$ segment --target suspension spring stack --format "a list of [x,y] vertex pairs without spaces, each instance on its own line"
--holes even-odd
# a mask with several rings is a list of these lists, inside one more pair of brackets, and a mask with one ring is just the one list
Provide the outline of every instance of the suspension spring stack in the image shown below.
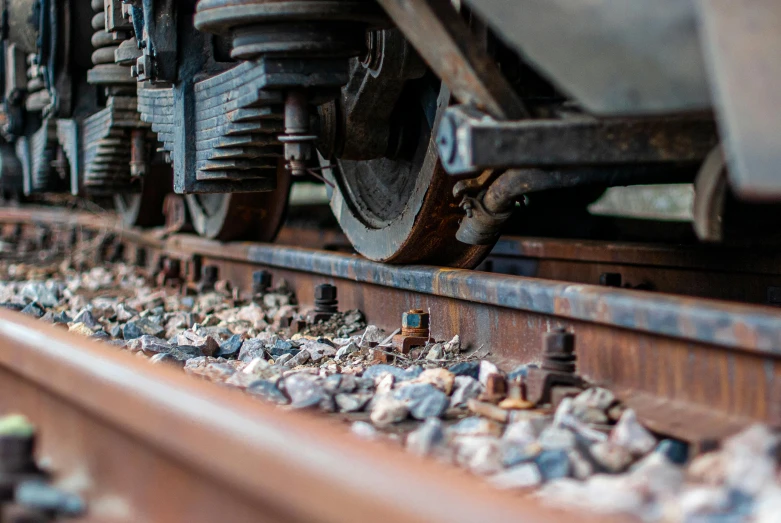
[[[35,54],[29,54],[27,60],[27,89],[28,95],[25,101],[25,109],[29,112],[43,117],[41,127],[29,138],[29,161],[25,163],[31,171],[25,178],[25,193],[42,192],[52,190],[57,182],[55,170],[51,168],[57,152],[56,125],[54,119],[42,115],[51,101],[43,79],[43,73]],[[26,139],[21,141],[22,145],[27,143]]]
[[128,54],[132,56],[132,26],[125,21],[107,31],[107,15],[103,0],[92,0],[92,8],[96,13],[92,20],[92,27],[95,31],[92,38],[92,44],[95,50],[92,55],[93,68],[88,71],[88,83],[103,87],[106,97],[106,108],[87,118],[83,123],[84,163],[84,189],[91,194],[111,195],[118,191],[125,192],[132,190],[133,177],[142,175],[144,170],[144,139],[147,127],[140,121],[137,111],[136,83],[130,75]]
[[335,99],[348,79],[348,59],[361,54],[365,48],[367,27],[383,24],[384,17],[375,2],[348,0],[242,0],[199,0],[194,23],[198,30],[229,36],[232,41],[232,58],[254,63],[263,72],[263,90],[277,93],[284,106],[284,133],[277,138],[284,143],[284,154],[288,167],[294,175],[303,175],[313,154],[313,145],[317,137],[311,127],[311,107]]

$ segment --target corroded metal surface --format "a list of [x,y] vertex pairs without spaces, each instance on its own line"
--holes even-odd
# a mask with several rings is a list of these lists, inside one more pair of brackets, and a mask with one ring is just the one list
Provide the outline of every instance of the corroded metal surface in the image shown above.
[[508,521],[551,522],[572,517],[541,508],[529,500],[495,491],[460,472],[414,458],[394,448],[363,441],[347,434],[346,427],[300,413],[286,413],[240,393],[188,377],[177,371],[149,364],[129,355],[4,310],[0,316],[0,409],[25,412],[41,430],[40,453],[60,475],[63,486],[84,494],[90,511],[85,521],[107,522],[172,521],[204,522],[311,521],[354,522],[375,521]]
[[[541,335],[559,327],[575,334],[578,371],[588,379],[634,394],[647,394],[659,400],[675,402],[677,415],[660,416],[660,410],[647,402],[637,407],[640,415],[662,432],[688,439],[706,439],[741,420],[753,419],[781,425],[781,311],[775,308],[677,296],[668,294],[426,266],[395,267],[371,262],[357,256],[299,248],[245,243],[220,243],[180,234],[158,242],[152,234],[114,231],[129,243],[142,243],[152,255],[165,254],[188,262],[196,253],[201,264],[217,265],[220,275],[242,290],[251,290],[253,269],[266,268],[275,281],[287,280],[304,306],[313,304],[315,286],[324,282],[338,286],[340,309],[360,308],[369,321],[389,331],[395,330],[402,312],[417,308],[430,312],[431,336],[437,339],[448,339],[458,333],[466,346],[486,354],[503,367],[542,359]],[[617,258],[638,262],[652,257],[639,246],[631,256],[627,247],[583,243],[584,259],[609,261]],[[697,275],[701,259],[696,255],[677,259],[674,250],[658,250],[657,259]],[[537,247],[538,255],[567,257],[575,247],[554,242]],[[706,409],[714,416],[699,429],[681,421]],[[758,272],[772,270],[771,261],[758,259],[753,267]],[[46,214],[52,220],[63,213],[59,211]],[[6,211],[21,219],[24,211]],[[34,220],[43,221],[45,213],[37,213]],[[534,251],[534,240],[528,240],[529,251]],[[133,249],[126,249],[129,260]]]

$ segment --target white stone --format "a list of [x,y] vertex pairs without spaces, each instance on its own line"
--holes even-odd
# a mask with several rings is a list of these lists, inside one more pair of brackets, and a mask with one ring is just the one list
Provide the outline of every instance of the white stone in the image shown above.
[[444,444],[444,433],[442,427],[442,420],[433,417],[428,419],[415,430],[408,435],[406,441],[406,447],[408,451],[416,455],[423,456],[430,455],[439,447]]
[[255,358],[243,368],[241,372],[251,375],[268,368],[270,365],[267,361],[261,358]]
[[578,411],[590,408],[606,411],[615,401],[615,396],[610,390],[599,387],[593,387],[582,392],[573,399],[573,407]]
[[546,427],[548,423],[543,417],[520,420],[512,423],[507,426],[503,435],[504,440],[524,445],[536,442],[538,437]]
[[459,335],[455,335],[452,339],[444,344],[444,349],[446,353],[458,354],[461,350],[461,344]]
[[470,376],[455,376],[454,383],[454,389],[450,401],[450,408],[465,407],[469,399],[477,398],[482,392],[483,388],[478,381]]
[[603,474],[597,474],[582,482],[568,478],[554,480],[544,486],[537,494],[544,502],[556,506],[568,506],[574,508],[583,508],[595,512],[603,514],[636,513],[640,511],[644,503],[642,495],[630,488],[622,477]]
[[379,427],[386,427],[403,420],[407,418],[409,411],[406,402],[388,397],[383,397],[374,403],[370,417],[372,423]]
[[369,423],[362,421],[355,421],[351,426],[351,432],[360,438],[368,440],[372,440],[376,439],[379,435],[378,431]]
[[746,494],[753,496],[757,495],[763,488],[774,480],[777,466],[776,459],[772,454],[779,445],[779,438],[763,425],[756,424],[725,441],[723,447],[725,469],[725,478],[727,485]]
[[487,436],[463,436],[456,439],[453,444],[456,450],[455,457],[458,464],[476,474],[483,475],[492,474],[497,472],[502,469],[502,451],[500,442],[498,438]]
[[488,376],[499,372],[498,367],[494,364],[486,360],[481,360],[479,370],[479,381],[484,388],[487,383]]
[[781,485],[774,483],[763,488],[756,499],[755,513],[756,523],[778,523],[781,518]]
[[683,468],[673,463],[664,455],[660,453],[651,453],[631,467],[629,478],[630,485],[643,492],[650,493],[658,497],[674,496],[680,491],[684,482],[684,473]]
[[576,443],[576,438],[574,433],[564,428],[558,428],[554,426],[551,426],[542,431],[537,442],[546,450],[556,450],[561,449],[568,450],[574,448]]
[[632,463],[633,459],[632,454],[625,447],[605,441],[596,443],[589,447],[589,451],[595,462],[606,470],[611,473],[617,473],[623,471]]
[[491,484],[500,489],[518,489],[534,487],[542,483],[542,477],[536,464],[532,463],[524,463],[495,474],[489,480]]
[[641,425],[637,419],[635,412],[631,409],[627,409],[623,414],[619,421],[613,429],[610,435],[610,441],[615,444],[620,445],[626,448],[635,456],[641,456],[646,454],[654,449],[657,443],[656,438],[646,429]]
[[394,383],[395,379],[393,375],[389,373],[387,373],[375,380],[376,386],[375,392],[379,395],[389,393],[393,388]]
[[729,499],[727,491],[723,488],[704,486],[696,486],[685,489],[673,503],[677,506],[674,515],[681,520],[685,520],[693,516],[722,511],[728,507]]

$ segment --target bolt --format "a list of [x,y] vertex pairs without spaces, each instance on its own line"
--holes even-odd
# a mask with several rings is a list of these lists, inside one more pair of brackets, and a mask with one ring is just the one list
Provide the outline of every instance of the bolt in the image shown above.
[[545,334],[543,339],[544,349],[542,368],[544,370],[569,374],[574,374],[576,369],[576,356],[574,353],[574,334],[566,332],[564,329],[555,329],[557,330]]
[[603,286],[614,287],[621,287],[622,283],[622,275],[619,273],[602,273],[599,278],[599,284]]
[[404,336],[428,338],[430,334],[429,325],[429,314],[423,310],[419,309],[413,309],[402,314],[402,330],[401,335]]
[[320,313],[333,313],[338,311],[337,290],[336,286],[329,284],[320,284],[315,289],[315,312]]
[[252,291],[253,295],[263,294],[268,291],[271,286],[272,281],[272,277],[271,273],[265,270],[261,270],[257,271],[254,271],[252,275]]

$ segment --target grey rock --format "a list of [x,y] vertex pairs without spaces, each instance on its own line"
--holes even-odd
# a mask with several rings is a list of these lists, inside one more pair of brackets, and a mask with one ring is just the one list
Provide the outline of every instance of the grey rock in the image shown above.
[[477,380],[471,376],[461,375],[456,375],[452,394],[450,398],[450,407],[452,408],[465,407],[469,399],[477,398],[481,393],[483,388]]
[[73,321],[66,312],[60,312],[62,313],[53,314],[52,321],[53,323],[58,324],[67,324]]
[[357,379],[354,375],[350,374],[341,374],[339,382],[335,392],[342,393],[349,393],[354,392],[358,388]]
[[245,362],[249,362],[256,358],[265,358],[265,344],[263,340],[258,338],[253,338],[244,341],[241,347],[238,355],[238,359]]
[[102,328],[102,326],[96,319],[90,310],[84,309],[74,318],[73,322],[76,323],[80,322],[83,323],[92,330],[96,330]]
[[157,354],[170,352],[172,347],[169,343],[162,339],[151,335],[143,335],[128,341],[127,348],[132,351],[140,351],[149,356]]
[[633,457],[629,450],[622,446],[607,442],[599,442],[594,444],[589,447],[589,452],[595,462],[604,470],[611,473],[616,473],[624,471],[633,461]]
[[535,463],[524,463],[500,472],[492,476],[489,480],[492,485],[501,489],[524,489],[539,486],[542,482],[542,476],[539,469]]
[[463,419],[451,426],[447,430],[448,434],[452,436],[497,436],[501,434],[502,426],[498,423],[489,419],[477,416],[471,416]]
[[0,307],[18,312],[22,311],[25,307],[25,305],[23,304],[14,303],[10,302],[2,302],[4,303],[0,303]]
[[277,386],[274,382],[267,380],[255,380],[246,389],[248,393],[252,394],[272,403],[280,405],[285,405],[289,403],[289,399],[287,397]]
[[572,404],[576,412],[587,409],[597,409],[605,412],[616,400],[615,396],[610,390],[599,387],[592,387],[577,395],[573,400]]
[[548,420],[542,415],[537,417],[532,417],[516,421],[508,424],[502,437],[505,441],[512,442],[523,445],[527,445],[536,442],[538,438],[548,424]]
[[291,354],[283,354],[281,355],[275,359],[275,363],[279,365],[287,365],[293,357]]
[[483,475],[492,474],[497,472],[502,469],[501,459],[502,455],[501,444],[496,438],[483,436],[476,437],[472,436],[459,437],[454,443],[456,463],[476,474]]
[[310,353],[302,349],[300,352],[291,358],[288,362],[288,366],[293,367],[306,364],[310,358]]
[[657,444],[656,438],[646,429],[641,425],[637,419],[635,412],[631,409],[627,409],[611,432],[610,437],[611,442],[624,447],[636,456],[642,456],[652,451]]
[[339,411],[344,412],[356,412],[362,410],[367,404],[372,397],[372,393],[338,393],[334,398]]
[[32,302],[25,307],[20,311],[24,314],[37,318],[42,318],[47,312],[36,302]]
[[551,426],[543,430],[537,442],[546,450],[566,450],[574,448],[576,443],[576,438],[574,433],[567,429]]
[[111,326],[109,333],[114,338],[118,338],[122,337],[123,333],[122,332],[122,326],[118,324]]
[[184,367],[185,361],[180,360],[168,353],[158,353],[153,356],[149,361],[153,364],[165,364],[175,366],[180,368]]
[[351,342],[337,350],[335,358],[336,361],[341,361],[351,354],[355,353],[359,350],[356,344],[351,341]]
[[502,445],[502,463],[504,467],[513,467],[522,463],[534,461],[542,451],[541,446],[534,444],[527,444],[525,445],[513,443],[506,443]]
[[229,338],[220,344],[215,356],[228,358],[235,357],[242,347],[243,341],[240,335],[234,335]]
[[408,435],[406,441],[406,449],[410,452],[419,456],[425,456],[430,455],[445,444],[445,436],[442,425],[442,421],[436,418],[429,418],[415,430]]
[[408,374],[404,369],[386,364],[377,364],[366,369],[363,374],[363,377],[375,380],[385,374],[390,374],[394,376],[395,380],[400,381],[404,381],[409,379]]
[[165,331],[163,327],[144,318],[130,321],[125,324],[122,330],[123,336],[125,340],[129,340],[137,338],[144,335],[148,335],[158,337],[164,334]]
[[320,378],[310,374],[298,373],[285,378],[284,383],[284,387],[287,394],[291,401],[291,406],[298,409],[309,408],[318,406],[327,395],[320,382]]
[[129,306],[124,303],[119,303],[115,309],[116,313],[116,320],[122,322],[126,322],[139,315],[139,311]]
[[44,307],[54,307],[59,304],[60,295],[59,288],[55,286],[48,286],[43,282],[27,282],[22,288],[20,292],[21,297],[25,298],[31,301],[37,302]]
[[435,343],[429,350],[426,356],[426,360],[440,360],[444,358],[445,354],[443,345],[440,343]]
[[343,376],[340,374],[334,374],[327,377],[323,380],[323,386],[324,390],[330,394],[334,394],[338,392]]
[[169,352],[170,355],[179,361],[185,362],[190,359],[205,356],[199,347],[192,346],[188,345],[181,345],[170,348],[172,349]]
[[473,378],[477,380],[479,376],[480,362],[476,361],[471,361],[467,362],[460,362],[453,365],[448,368],[448,370],[457,376],[467,376]]
[[439,417],[447,410],[449,403],[449,399],[446,394],[432,385],[424,383],[415,383],[403,387],[393,392],[393,398],[406,402],[411,416],[417,419],[422,420],[431,417]]
[[333,358],[336,354],[336,349],[327,344],[316,342],[308,342],[303,345],[301,349],[310,353],[310,361],[317,364],[325,358]]
[[94,339],[103,340],[109,340],[111,337],[108,333],[101,329],[100,329],[96,331],[90,336],[90,337]]

